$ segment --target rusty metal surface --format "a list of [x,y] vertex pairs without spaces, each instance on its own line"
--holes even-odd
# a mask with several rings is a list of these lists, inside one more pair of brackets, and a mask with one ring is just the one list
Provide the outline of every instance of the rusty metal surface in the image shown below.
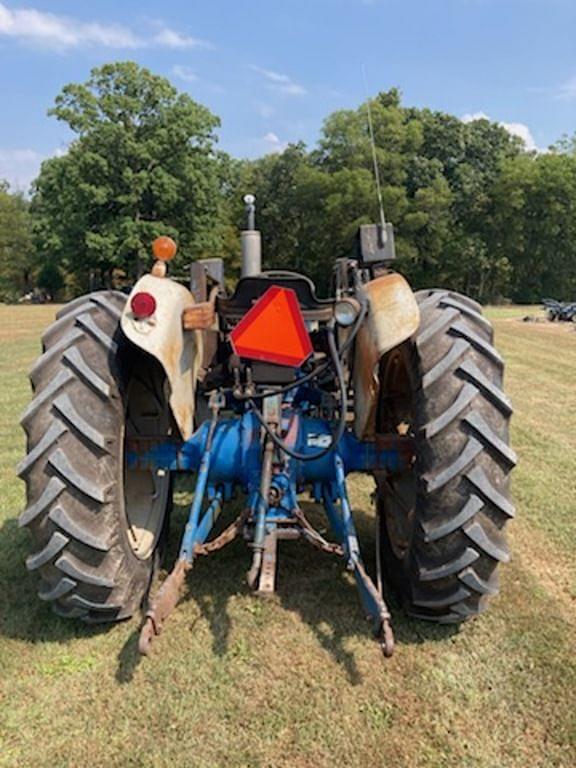
[[354,425],[356,435],[360,440],[374,437],[376,411],[379,391],[378,372],[378,362],[383,355],[409,338],[416,332],[420,322],[419,309],[410,286],[401,275],[393,273],[376,278],[365,285],[370,307],[367,319],[358,333],[354,363],[355,419]]
[[297,508],[293,513],[300,525],[302,534],[306,540],[314,546],[323,551],[330,554],[335,554],[343,557],[344,553],[343,547],[339,544],[327,541],[311,524],[306,517],[301,509]]
[[283,540],[288,540],[292,541],[299,540],[301,537],[302,532],[301,529],[294,527],[287,526],[285,527],[278,527],[276,533],[276,537],[278,541]]
[[270,491],[274,452],[274,446],[272,440],[267,437],[264,445],[259,498],[256,514],[256,524],[254,534],[254,549],[252,565],[246,576],[248,585],[252,590],[256,587],[260,571],[262,565],[264,544],[266,532],[265,528],[266,524],[266,516]]
[[182,325],[185,330],[207,330],[212,328],[216,320],[215,306],[213,302],[207,301],[195,305],[184,310],[182,316]]
[[131,342],[159,360],[165,370],[170,390],[169,402],[175,419],[184,439],[189,438],[193,432],[194,398],[196,383],[203,356],[203,340],[201,331],[185,331],[182,326],[182,314],[186,309],[194,306],[194,298],[188,289],[172,280],[145,274],[135,285],[130,297],[139,292],[150,293],[156,299],[156,311],[152,317],[139,320],[134,317],[128,300],[121,319],[121,326],[124,333]]
[[391,616],[388,607],[383,598],[381,592],[377,589],[368,576],[361,560],[356,559],[354,563],[354,567],[362,577],[364,581],[366,589],[371,593],[373,598],[379,609],[378,623],[374,628],[375,633],[380,645],[383,655],[387,658],[392,657],[394,649],[394,637],[391,625]]
[[395,642],[392,628],[388,619],[383,622],[382,633],[380,639],[380,645],[383,655],[387,658],[389,658],[394,654]]
[[277,539],[276,532],[272,531],[266,535],[264,546],[262,564],[259,579],[257,593],[262,596],[269,596],[273,594],[275,590],[277,559]]
[[194,555],[207,555],[222,548],[232,541],[241,531],[250,513],[250,509],[247,507],[242,512],[224,531],[212,540],[203,544],[196,544],[194,550]]
[[180,559],[173,570],[163,583],[146,615],[145,621],[141,631],[138,647],[141,655],[148,655],[153,639],[161,633],[164,623],[177,604],[187,573],[192,565],[184,560]]

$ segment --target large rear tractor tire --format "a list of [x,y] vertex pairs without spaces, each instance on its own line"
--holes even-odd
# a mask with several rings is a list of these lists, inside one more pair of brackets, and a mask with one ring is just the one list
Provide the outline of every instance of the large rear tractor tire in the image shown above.
[[397,590],[408,613],[420,618],[443,623],[461,622],[483,611],[488,598],[498,592],[497,567],[510,559],[503,529],[514,513],[509,494],[509,474],[517,459],[509,444],[509,421],[513,409],[502,389],[504,363],[493,345],[493,331],[479,304],[462,295],[446,291],[433,290],[416,293],[422,319],[415,339],[390,353],[382,363],[379,431],[410,433],[415,437],[417,458],[413,471],[394,478],[377,477],[377,504],[379,515],[380,557],[388,579]]
[[171,493],[169,473],[129,470],[124,467],[124,440],[135,434],[160,438],[170,433],[173,427],[164,392],[164,376],[159,364],[133,347],[121,332],[119,321],[127,297],[116,291],[102,291],[77,299],[58,312],[57,319],[43,335],[43,352],[29,373],[35,397],[20,420],[27,434],[27,455],[18,468],[27,485],[27,505],[18,522],[29,529],[34,549],[26,561],[27,569],[40,575],[39,598],[51,603],[57,614],[93,622],[121,620],[137,611],[149,587],[167,520]]

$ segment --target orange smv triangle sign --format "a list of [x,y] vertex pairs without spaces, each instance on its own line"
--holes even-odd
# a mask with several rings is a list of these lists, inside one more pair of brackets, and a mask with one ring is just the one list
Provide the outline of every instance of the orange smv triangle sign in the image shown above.
[[241,357],[292,367],[300,367],[313,351],[312,346],[295,293],[292,289],[272,286],[262,296],[235,327],[229,336],[235,353]]

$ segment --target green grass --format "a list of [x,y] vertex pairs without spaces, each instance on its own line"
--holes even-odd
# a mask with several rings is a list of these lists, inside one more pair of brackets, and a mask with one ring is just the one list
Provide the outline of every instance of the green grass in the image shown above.
[[[242,766],[267,767],[378,766],[441,768],[566,767],[576,766],[576,569],[573,559],[576,519],[576,334],[572,328],[518,320],[533,309],[509,307],[489,310],[496,323],[498,346],[508,360],[507,388],[516,406],[512,440],[520,458],[513,485],[519,512],[509,531],[514,560],[502,570],[502,592],[484,616],[459,631],[412,622],[393,609],[398,651],[385,663],[369,636],[352,581],[335,560],[293,543],[282,547],[278,598],[262,603],[249,594],[244,581],[249,555],[241,541],[199,564],[189,579],[189,591],[156,644],[154,656],[141,662],[136,653],[138,619],[102,631],[57,618],[36,596],[34,580],[23,567],[29,538],[15,523],[23,504],[23,488],[13,471],[25,448],[17,418],[29,399],[26,372],[39,351],[39,333],[54,315],[51,307],[0,307],[0,766]],[[372,518],[367,477],[352,481],[351,495],[363,539],[368,541]],[[172,532],[171,549],[177,548],[179,531]]]

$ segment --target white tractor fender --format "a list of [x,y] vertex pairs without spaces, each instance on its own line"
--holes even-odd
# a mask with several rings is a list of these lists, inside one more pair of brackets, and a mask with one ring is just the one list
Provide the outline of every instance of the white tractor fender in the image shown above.
[[[121,328],[128,339],[136,346],[156,358],[163,366],[170,389],[169,401],[174,418],[184,439],[188,439],[194,431],[195,389],[203,353],[203,339],[201,331],[183,329],[182,317],[184,310],[193,306],[195,302],[189,290],[182,285],[165,277],[158,277],[149,274],[143,276],[135,285],[127,302],[121,318]],[[148,318],[139,319],[135,317],[131,309],[131,298],[136,294],[143,292],[152,295],[156,302],[156,308],[154,314]]]
[[361,440],[374,438],[379,392],[378,368],[381,357],[412,336],[420,325],[420,314],[418,305],[410,285],[402,276],[396,273],[390,273],[377,278],[367,283],[364,287],[368,298],[369,308],[368,315],[360,329],[356,341],[353,378],[355,397],[355,419],[354,424],[356,436]]

